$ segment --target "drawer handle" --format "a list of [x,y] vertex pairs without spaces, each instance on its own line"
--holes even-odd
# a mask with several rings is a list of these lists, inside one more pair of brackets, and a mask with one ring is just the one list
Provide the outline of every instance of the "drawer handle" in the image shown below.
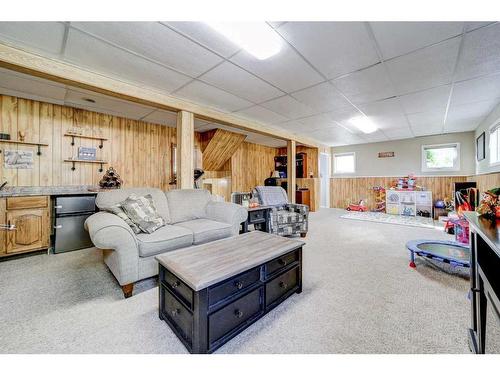
[[237,309],[234,311],[234,315],[238,318],[242,318],[243,316],[243,312],[241,310]]
[[171,311],[171,315],[174,316],[175,316],[179,315],[181,311],[179,311],[181,310],[177,308],[177,309]]
[[282,281],[279,283],[280,288],[287,289],[288,285],[288,284]]
[[237,289],[240,290],[243,288],[243,283],[240,281],[235,281],[235,284],[234,284]]
[[176,288],[180,286],[181,285],[180,281],[176,280],[178,281],[175,281],[175,282],[171,284],[172,288]]
[[278,262],[281,266],[285,266],[287,265],[287,261],[282,259],[279,259]]

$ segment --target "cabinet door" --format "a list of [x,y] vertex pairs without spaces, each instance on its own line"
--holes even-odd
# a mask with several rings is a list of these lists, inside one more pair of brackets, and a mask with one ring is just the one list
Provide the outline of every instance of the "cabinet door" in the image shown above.
[[14,225],[15,229],[7,232],[7,241],[6,252],[9,253],[22,252],[30,250],[40,249],[48,247],[49,229],[48,209],[31,209],[27,210],[16,210],[7,212],[7,224]]

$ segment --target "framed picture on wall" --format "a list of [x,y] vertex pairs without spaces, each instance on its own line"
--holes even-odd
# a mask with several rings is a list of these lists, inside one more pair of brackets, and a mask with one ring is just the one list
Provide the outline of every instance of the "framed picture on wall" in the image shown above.
[[483,132],[476,140],[476,153],[477,161],[481,161],[481,160],[485,159],[485,132]]

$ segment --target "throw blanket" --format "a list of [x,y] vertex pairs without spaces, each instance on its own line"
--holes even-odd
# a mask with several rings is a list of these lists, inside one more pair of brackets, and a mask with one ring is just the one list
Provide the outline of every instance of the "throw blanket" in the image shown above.
[[255,188],[259,196],[259,200],[261,205],[275,206],[279,206],[286,205],[288,202],[286,191],[282,188],[278,186],[258,186]]

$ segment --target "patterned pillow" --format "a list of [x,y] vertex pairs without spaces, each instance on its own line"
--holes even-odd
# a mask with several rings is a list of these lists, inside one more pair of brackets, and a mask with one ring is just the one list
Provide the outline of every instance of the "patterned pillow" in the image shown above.
[[131,220],[124,211],[120,205],[121,204],[116,204],[116,205],[108,207],[103,208],[102,210],[108,212],[109,212],[118,216],[126,222],[131,228],[135,234],[141,233],[141,229],[133,222]]
[[138,196],[132,193],[126,200],[120,203],[120,205],[129,218],[134,223],[145,233],[152,233],[161,227],[165,225],[165,221],[158,213],[153,201],[151,194],[148,194],[144,196]]

